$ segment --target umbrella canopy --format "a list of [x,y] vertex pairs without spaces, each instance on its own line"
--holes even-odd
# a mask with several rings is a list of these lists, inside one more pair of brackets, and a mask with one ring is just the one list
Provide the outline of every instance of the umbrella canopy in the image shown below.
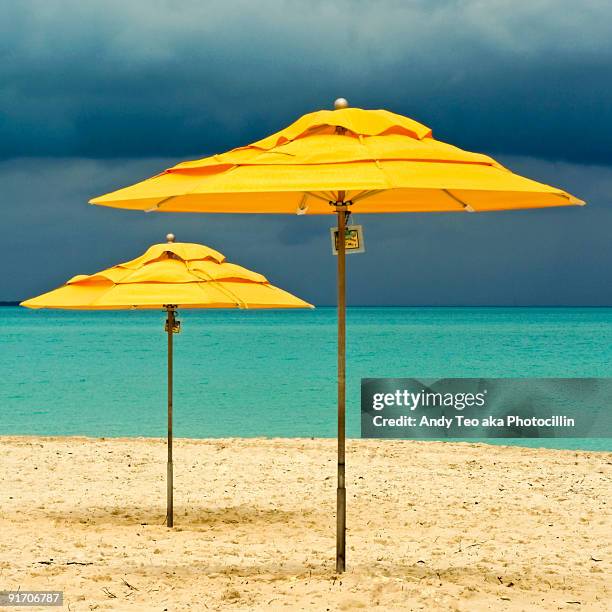
[[580,200],[562,190],[514,174],[490,157],[467,151],[434,139],[429,128],[409,118],[383,110],[366,110],[355,108],[341,108],[333,111],[325,110],[305,115],[283,130],[247,146],[234,149],[226,153],[179,164],[152,178],[91,200],[92,204],[123,208],[165,212],[278,213],[331,214],[337,212],[329,203],[350,202],[353,213],[423,212],[442,211],[447,212],[480,211],[584,204]]
[[304,308],[313,306],[287,292],[270,284],[264,276],[235,264],[229,263],[222,254],[206,246],[190,243],[170,243],[152,245],[144,254],[137,258],[91,275],[77,275],[59,288],[23,302],[21,305],[31,308],[51,308],[96,310],[141,308],[156,309],[170,304],[184,308]]
[[94,274],[75,276],[60,288],[22,302],[21,305],[30,308],[53,308],[87,310],[111,310],[164,308],[167,313],[165,329],[167,333],[168,359],[167,377],[168,381],[167,413],[168,417],[167,503],[166,518],[167,526],[172,528],[174,519],[173,504],[173,334],[180,330],[180,324],[176,319],[176,306],[191,308],[313,308],[310,304],[270,284],[264,276],[227,262],[222,254],[208,247],[192,243],[174,243],[174,234],[168,234],[167,243],[153,245],[140,257]]

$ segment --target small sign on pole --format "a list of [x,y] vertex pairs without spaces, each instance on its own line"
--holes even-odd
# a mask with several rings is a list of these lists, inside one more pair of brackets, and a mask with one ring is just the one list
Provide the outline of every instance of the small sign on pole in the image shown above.
[[[346,254],[357,253],[361,253],[365,252],[365,246],[363,232],[363,227],[360,225],[350,225],[345,228],[345,250]],[[338,254],[338,227],[333,227],[329,229],[331,233],[332,251],[334,255]]]

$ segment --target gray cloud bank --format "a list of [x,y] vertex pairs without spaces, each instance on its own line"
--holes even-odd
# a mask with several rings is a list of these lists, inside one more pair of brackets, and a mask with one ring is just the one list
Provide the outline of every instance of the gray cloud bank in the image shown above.
[[612,93],[612,4],[603,1],[521,0],[411,1],[239,1],[229,2],[126,0],[24,0],[3,3],[0,25],[0,153],[5,159],[20,156],[135,157],[204,155],[259,138],[313,109],[329,107],[334,97],[345,95],[356,106],[389,108],[429,124],[439,138],[472,150],[599,164],[611,162],[612,107],[607,102]]

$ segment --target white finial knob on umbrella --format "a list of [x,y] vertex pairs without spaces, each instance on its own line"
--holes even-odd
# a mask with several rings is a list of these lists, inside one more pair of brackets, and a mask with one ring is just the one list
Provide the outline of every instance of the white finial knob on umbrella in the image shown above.
[[169,233],[166,235],[166,239],[168,243],[174,243],[175,241],[175,236],[173,233]]
[[334,102],[334,106],[335,110],[348,108],[349,104],[347,99],[342,97],[337,99]]

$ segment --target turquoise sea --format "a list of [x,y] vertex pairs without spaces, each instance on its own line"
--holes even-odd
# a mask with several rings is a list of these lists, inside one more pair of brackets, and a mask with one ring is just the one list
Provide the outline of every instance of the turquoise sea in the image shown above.
[[[32,311],[16,307],[0,307],[0,434],[119,436],[166,436],[166,337],[163,329],[164,313],[155,311],[92,312]],[[336,309],[323,306],[313,311],[180,311],[183,332],[175,337],[175,436],[184,437],[268,436],[273,437],[334,437],[336,424]],[[612,377],[612,308],[462,308],[354,307],[347,312],[348,404],[348,434],[358,438],[361,377]],[[603,439],[513,440],[518,445],[612,450],[611,441]]]

